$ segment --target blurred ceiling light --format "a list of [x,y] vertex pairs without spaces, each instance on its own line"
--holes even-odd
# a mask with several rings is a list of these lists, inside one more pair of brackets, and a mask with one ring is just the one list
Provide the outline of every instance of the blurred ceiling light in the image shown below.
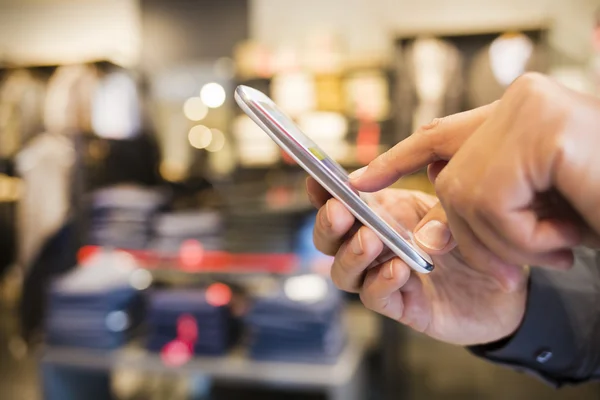
[[188,139],[191,146],[197,149],[204,149],[209,146],[212,140],[212,133],[210,129],[202,125],[198,125],[191,128],[188,135]]
[[208,108],[200,97],[191,97],[185,101],[183,108],[184,115],[191,121],[199,121],[205,118],[208,113]]
[[200,97],[204,104],[210,108],[217,108],[223,105],[226,98],[226,94],[224,88],[220,84],[212,82],[214,83],[209,83],[203,86],[200,92]]
[[206,148],[207,151],[212,152],[217,152],[223,149],[223,148],[225,144],[225,137],[223,133],[219,130],[217,129],[211,129],[212,138],[209,144]]
[[324,278],[318,275],[306,275],[302,276],[298,276],[290,278],[284,283],[284,292],[288,298],[294,301],[311,303],[320,301],[326,296],[328,289],[327,283]]

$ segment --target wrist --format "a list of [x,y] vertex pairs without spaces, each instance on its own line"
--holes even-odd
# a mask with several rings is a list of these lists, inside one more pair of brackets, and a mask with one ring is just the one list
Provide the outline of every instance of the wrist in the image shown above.
[[530,279],[529,268],[526,266],[527,279],[524,287],[519,293],[519,298],[513,307],[512,312],[506,313],[511,315],[511,319],[505,323],[501,332],[497,332],[496,337],[488,341],[468,346],[470,349],[476,353],[488,353],[501,350],[510,344],[511,341],[519,331],[525,318],[528,300],[528,295],[530,291]]

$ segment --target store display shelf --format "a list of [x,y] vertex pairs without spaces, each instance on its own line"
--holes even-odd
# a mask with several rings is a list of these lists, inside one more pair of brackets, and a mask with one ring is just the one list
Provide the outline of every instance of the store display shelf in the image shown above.
[[[297,270],[300,265],[300,258],[296,254],[288,253],[230,253],[222,251],[203,251],[200,243],[190,242],[189,247],[183,247],[178,254],[167,254],[151,250],[135,250],[115,248],[105,250],[119,251],[124,252],[134,257],[141,267],[151,270],[157,270],[161,271],[168,270],[189,273],[258,273],[289,274]],[[98,246],[83,246],[79,252],[78,258],[81,264],[94,254],[104,249]]]
[[312,390],[324,390],[349,385],[359,370],[366,353],[373,343],[376,333],[370,329],[376,324],[371,315],[362,308],[348,307],[345,314],[349,335],[347,344],[335,364],[330,365],[255,361],[246,357],[243,351],[238,347],[224,357],[194,357],[181,366],[173,367],[166,364],[159,354],[151,353],[134,344],[122,349],[111,351],[46,346],[41,351],[41,362],[47,365],[102,370],[133,369],[139,372],[150,372],[184,374],[203,374],[217,380],[241,383],[250,383],[263,386],[274,386],[299,387]]
[[159,354],[150,353],[138,347],[132,347],[110,352],[84,349],[48,347],[43,350],[42,363],[88,369],[110,370],[115,369],[131,369],[141,372],[157,372],[187,374],[204,374],[217,380],[259,383],[263,385],[277,385],[311,387],[316,389],[344,385],[351,379],[365,353],[366,343],[356,338],[350,340],[336,363],[331,365],[309,364],[254,361],[244,356],[243,351],[237,349],[223,357],[195,357],[183,365],[176,367],[171,367],[165,363]]

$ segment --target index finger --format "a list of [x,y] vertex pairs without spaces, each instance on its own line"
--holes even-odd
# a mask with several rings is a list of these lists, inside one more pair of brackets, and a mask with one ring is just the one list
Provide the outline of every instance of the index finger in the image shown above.
[[351,183],[356,189],[367,192],[377,191],[389,186],[404,175],[414,172],[436,161],[443,160],[449,160],[469,137],[482,125],[496,106],[496,102],[479,108],[438,119],[416,131],[415,133],[375,159],[366,167],[351,175]]

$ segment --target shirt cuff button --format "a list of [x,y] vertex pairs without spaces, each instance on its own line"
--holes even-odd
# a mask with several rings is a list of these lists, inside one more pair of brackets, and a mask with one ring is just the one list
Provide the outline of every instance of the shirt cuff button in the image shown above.
[[536,361],[541,364],[543,364],[547,362],[552,358],[553,354],[550,350],[540,350],[536,355]]

